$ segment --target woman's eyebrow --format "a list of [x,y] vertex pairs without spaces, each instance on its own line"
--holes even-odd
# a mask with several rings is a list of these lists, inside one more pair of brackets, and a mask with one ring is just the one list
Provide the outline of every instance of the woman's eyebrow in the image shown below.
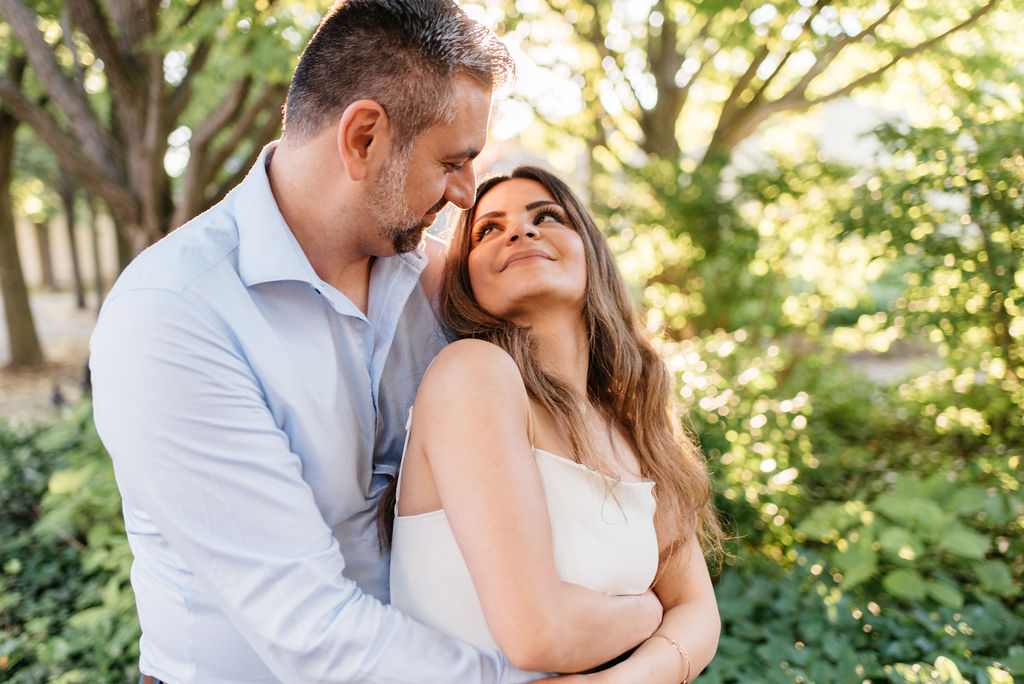
[[503,217],[507,214],[505,212],[500,210],[496,210],[480,216],[475,218],[473,222],[474,224],[486,218],[496,218]]
[[545,205],[553,205],[557,207],[562,208],[560,204],[553,200],[540,200],[527,204],[525,208],[529,211]]

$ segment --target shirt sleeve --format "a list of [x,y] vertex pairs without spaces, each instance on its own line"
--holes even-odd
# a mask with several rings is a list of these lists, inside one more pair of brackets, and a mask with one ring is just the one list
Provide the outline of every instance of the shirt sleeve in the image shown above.
[[113,460],[122,497],[150,517],[166,541],[272,671],[284,682],[439,683],[493,682],[511,684],[536,680],[538,675],[517,670],[498,652],[478,649],[438,633],[361,592],[354,582],[343,577],[344,558],[302,475],[302,463],[269,410],[259,382],[225,329],[198,303],[179,293],[152,289],[127,292],[106,303],[92,340],[91,362],[96,426]]

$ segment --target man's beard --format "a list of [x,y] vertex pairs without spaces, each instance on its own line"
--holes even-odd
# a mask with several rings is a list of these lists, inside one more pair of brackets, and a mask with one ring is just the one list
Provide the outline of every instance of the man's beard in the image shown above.
[[412,251],[419,245],[425,227],[421,216],[417,216],[406,203],[404,196],[407,174],[411,151],[399,150],[385,160],[368,199],[369,209],[380,230],[381,234],[391,239],[396,255]]

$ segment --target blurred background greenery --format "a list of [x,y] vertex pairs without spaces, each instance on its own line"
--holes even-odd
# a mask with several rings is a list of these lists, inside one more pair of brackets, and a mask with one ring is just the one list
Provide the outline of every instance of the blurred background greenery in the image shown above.
[[[1022,0],[853,0],[843,3],[809,0],[496,0],[463,6],[506,39],[520,66],[517,85],[498,103],[480,171],[503,170],[517,160],[539,161],[562,173],[591,201],[674,374],[689,427],[710,459],[718,502],[735,538],[716,584],[725,627],[718,655],[701,682],[1024,682],[1024,493],[1022,486],[1024,379],[1024,45],[1016,34],[1024,23]],[[0,275],[8,340],[5,381],[54,361],[40,344],[29,301],[46,285],[46,267],[22,265],[27,225],[71,234],[66,286],[85,308],[134,253],[223,196],[279,130],[281,103],[293,63],[324,7],[314,2],[259,0],[131,2],[119,0],[0,0]],[[136,677],[138,627],[128,579],[130,560],[109,461],[94,432],[88,398],[42,418],[0,420],[0,679],[15,682],[122,682]]]

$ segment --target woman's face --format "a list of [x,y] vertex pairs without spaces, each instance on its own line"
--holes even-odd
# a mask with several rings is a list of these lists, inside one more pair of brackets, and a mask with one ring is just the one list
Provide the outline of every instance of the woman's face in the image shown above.
[[569,222],[565,210],[541,183],[528,179],[510,179],[495,186],[480,199],[472,220],[468,264],[469,276],[475,298],[481,307],[497,317],[515,320],[531,313],[556,311],[560,307],[575,312],[582,311],[586,285],[586,265],[582,238]]

